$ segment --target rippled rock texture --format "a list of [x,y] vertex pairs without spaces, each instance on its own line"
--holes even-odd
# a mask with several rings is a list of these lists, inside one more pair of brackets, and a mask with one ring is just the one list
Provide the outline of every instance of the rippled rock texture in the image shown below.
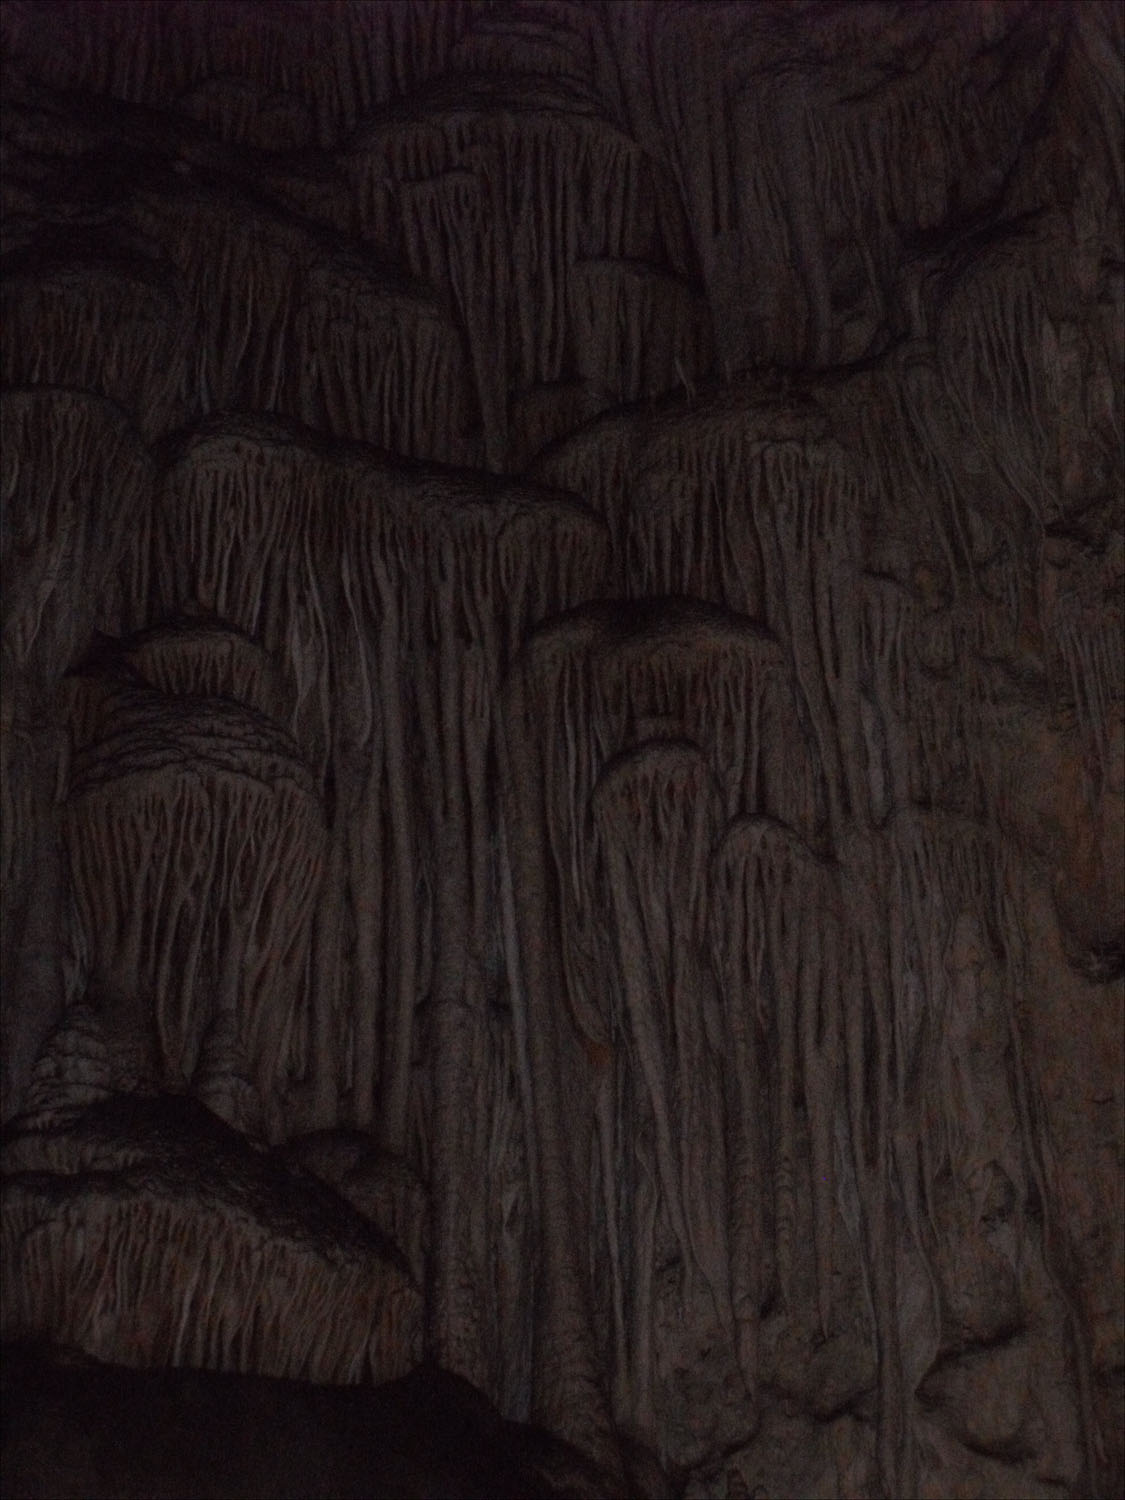
[[[546,1493],[1075,1496],[1121,1492],[1125,1343],[1123,984],[1125,441],[1125,34],[1120,7],[1096,3],[674,3],[670,0],[296,0],[284,5],[7,0],[3,30],[2,448],[3,1335],[101,1360],[96,1377],[38,1354],[4,1462],[46,1494],[55,1421],[166,1400],[178,1381],[256,1380],[247,1410],[286,1411],[278,1378],[363,1387],[324,1402],[376,1400],[368,1389],[427,1366],[476,1389],[480,1424],[536,1424],[543,1468],[503,1472]],[[249,1493],[244,1455],[185,1479],[168,1437],[166,1493]],[[361,1493],[453,1492],[408,1449],[397,1468],[356,1470]],[[140,1469],[74,1483],[157,1488],[160,1447],[130,1439]],[[353,1420],[298,1398],[327,1453]],[[272,1455],[259,1490],[292,1493]]]

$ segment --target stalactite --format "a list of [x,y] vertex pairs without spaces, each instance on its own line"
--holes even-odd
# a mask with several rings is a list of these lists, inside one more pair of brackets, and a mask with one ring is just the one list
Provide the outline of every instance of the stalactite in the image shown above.
[[130,218],[138,230],[161,245],[184,282],[191,326],[201,331],[197,349],[188,348],[188,392],[197,418],[219,409],[297,412],[289,391],[295,321],[305,294],[306,277],[322,253],[321,236],[314,227],[263,203],[249,204],[246,195],[228,186],[206,185],[202,171],[136,197],[130,207]]
[[4,324],[4,381],[10,386],[55,386],[105,396],[131,414],[145,437],[151,438],[181,418],[190,346],[181,288],[162,266],[119,248],[85,253],[78,247],[65,255],[25,251],[23,271],[16,264],[7,268],[0,303]]
[[[372,461],[351,469],[352,532],[356,549],[357,606],[375,623],[380,654],[394,865],[391,887],[403,946],[417,942],[415,847],[419,837],[433,891],[433,1065],[440,1081],[433,1102],[435,1245],[440,1246],[430,1340],[442,1359],[483,1385],[492,1362],[482,1342],[478,1310],[464,1299],[478,1278],[480,1208],[470,1202],[466,1171],[485,1143],[462,1133],[470,1118],[471,1059],[485,1040],[483,957],[488,944],[491,855],[486,820],[495,755],[490,707],[502,674],[531,623],[596,588],[602,549],[601,527],[573,499],[516,486],[495,492],[436,471],[407,478]],[[387,1033],[382,1069],[390,1084],[383,1112],[388,1140],[402,1139],[406,1120],[417,977],[409,960],[398,972],[394,1020]],[[412,724],[420,735],[425,773],[419,779],[407,733]],[[398,664],[404,653],[431,668],[408,682]]]
[[[825,1335],[831,1320],[834,1185],[831,1140],[834,1125],[841,983],[845,973],[839,890],[835,868],[817,859],[792,830],[770,819],[744,818],[731,824],[715,854],[716,913],[732,913],[732,932],[721,931],[727,917],[713,917],[714,938],[721,953],[728,1032],[736,1041],[741,1180],[735,1183],[731,1208],[743,1220],[732,1227],[732,1236],[756,1254],[755,1277],[761,1277],[761,1211],[747,1202],[759,1188],[758,1139],[766,1123],[773,1146],[777,1275],[782,1296],[792,1302],[796,1179],[794,1099],[799,1065],[809,1138],[819,1315]],[[754,1039],[761,1025],[767,1047],[780,1063],[776,1103],[768,1122],[759,1121],[759,1103],[748,1094],[740,1072],[745,1065],[750,1081],[762,1073]],[[743,1316],[752,1321],[758,1312],[745,1306],[748,1287],[741,1294]]]
[[369,1133],[338,1128],[311,1132],[287,1143],[281,1153],[285,1161],[309,1171],[329,1185],[379,1228],[404,1254],[419,1286],[423,1285],[427,1250],[426,1197],[424,1183],[402,1158],[373,1146]]
[[[736,183],[754,178],[760,158],[737,123],[731,101],[730,51],[744,18],[729,7],[710,5],[695,15],[668,7],[652,14],[650,55],[655,63],[646,93],[651,91],[658,127],[654,133],[667,151],[713,317],[716,350],[722,369],[741,368],[754,354],[753,308],[757,300],[747,265],[748,246],[738,241],[742,207]],[[754,251],[758,250],[771,225],[760,216],[754,224]]]
[[[109,1358],[368,1381],[430,1356],[599,1459],[607,1492],[852,1491],[1114,1490],[1114,1223],[1107,1015],[1121,961],[1107,848],[1120,794],[1121,526],[1121,20],[1115,7],[674,3],[294,0],[285,5],[8,0],[0,9],[5,57],[0,749],[3,1012],[4,1141],[3,1332],[70,1339]],[[368,1221],[302,1177],[279,1185],[277,1140],[317,1128],[293,1153]],[[642,1483],[628,1456],[637,1434],[670,1470]]]
[[[549,797],[550,833],[559,869],[566,872],[573,899],[581,898],[580,871],[587,868],[587,836],[582,812],[601,765],[624,745],[632,721],[659,718],[702,747],[719,783],[727,815],[759,808],[762,792],[778,806],[800,803],[788,775],[800,785],[802,766],[793,763],[772,787],[762,775],[757,734],[764,714],[788,696],[777,644],[769,632],[745,616],[688,601],[650,600],[618,606],[598,605],[574,613],[532,637],[524,652],[524,671],[552,715],[553,729],[543,749],[544,793]],[[582,670],[588,661],[594,675],[590,681]]]
[[[352,974],[351,1112],[356,1126],[370,1129],[383,1102],[374,1086],[379,1076],[379,1038],[388,1036],[396,1021],[389,1003],[387,951],[390,924],[384,921],[386,878],[389,861],[385,844],[385,796],[382,790],[387,772],[388,745],[395,740],[387,725],[397,704],[378,692],[378,669],[369,623],[364,614],[349,556],[341,558],[341,579],[345,616],[336,633],[334,696],[335,716],[334,821],[346,846],[340,925],[350,928],[350,960],[342,961],[340,978],[330,977],[328,992],[315,996],[319,1015],[324,1016],[336,995],[338,1008],[347,1011],[339,992]],[[334,1119],[338,1102],[335,1087],[337,1037],[322,1033],[325,1063],[331,1056],[332,1068],[321,1068],[319,1111]],[[413,942],[408,942],[400,960],[406,983],[413,985]],[[402,1153],[405,1129],[385,1141],[390,1150]],[[377,722],[376,703],[384,703],[383,723]]]
[[361,261],[336,257],[319,260],[308,273],[304,298],[292,329],[296,350],[284,397],[285,408],[298,418],[344,436],[361,438],[398,453],[454,463],[473,457],[469,434],[471,409],[467,371],[461,335],[432,300],[407,283],[374,273]]
[[192,1078],[192,1094],[221,1119],[244,1134],[257,1138],[262,1131],[262,1108],[257,1089],[252,1080],[240,1037],[239,1018],[233,1006],[219,1011],[203,1035],[199,1057]]
[[846,810],[864,807],[863,772],[857,753],[860,741],[857,664],[855,660],[858,540],[865,488],[847,454],[834,442],[784,440],[762,445],[760,468],[753,470],[752,506],[763,518],[759,524],[768,586],[765,615],[791,649],[797,682],[815,735],[833,829],[843,830]]
[[0,547],[3,593],[0,686],[0,879],[3,893],[2,952],[8,997],[3,1014],[3,1108],[13,1109],[45,1036],[65,1002],[60,951],[63,892],[54,811],[67,755],[58,679],[87,639],[100,590],[149,494],[153,469],[136,430],[113,403],[94,394],[47,387],[5,390],[0,405],[0,502],[3,514]]
[[606,521],[611,543],[612,584],[619,589],[624,585],[623,573],[632,469],[638,449],[638,434],[632,417],[615,413],[594,420],[550,446],[534,460],[528,471],[529,477],[581,496]]
[[1119,718],[1125,680],[1125,633],[1122,628],[1121,580],[1125,567],[1121,543],[1100,557],[1068,548],[1056,561],[1062,566],[1052,566],[1050,559],[1044,571],[1044,625],[1050,649],[1049,665],[1058,682],[1060,699],[1071,702],[1085,742],[1093,774],[1087,778],[1091,792],[1104,783],[1110,764],[1115,720]]
[[838,470],[838,483],[846,490],[855,486],[840,450],[825,445],[827,417],[807,402],[781,400],[764,384],[747,383],[703,398],[688,410],[680,403],[663,402],[656,414],[629,413],[596,419],[540,455],[530,470],[535,476],[579,493],[608,519],[621,588],[632,597],[679,593],[721,604],[756,617],[768,610],[762,578],[762,547],[771,535],[762,531],[771,497],[800,478],[795,474],[783,480],[770,456],[772,444],[810,443],[806,483],[819,463]]
[[762,103],[770,115],[775,149],[770,156],[778,162],[790,242],[802,279],[806,306],[805,329],[801,363],[816,370],[836,361],[838,339],[834,336],[827,245],[832,222],[815,203],[816,183],[826,180],[814,171],[810,135],[811,118],[809,78],[803,69],[795,68],[783,75],[780,86],[762,90]]
[[[1079,1422],[1087,1467],[1092,1473],[1106,1462],[1101,1433],[1092,1402],[1089,1349],[1084,1324],[1069,1289],[1061,1231],[1056,1221],[1057,1189],[1051,1182],[1050,1156],[1034,1100],[1018,1014],[1028,983],[1029,934],[1025,924],[1027,870],[1017,851],[994,825],[914,813],[896,820],[894,835],[905,904],[924,966],[930,1009],[937,1012],[937,1026],[931,1020],[929,1098],[940,1122],[920,1151],[926,1200],[932,1208],[940,1175],[948,1172],[968,1183],[990,1151],[1016,1191],[1018,1217],[1034,1202],[1041,1263],[1062,1311],[1062,1323],[1076,1369]],[[1004,1067],[990,1066],[990,1053],[1004,1056]]]
[[[448,581],[451,605],[468,612],[468,629],[487,649],[477,664],[494,684],[532,620],[565,606],[584,589],[595,589],[604,564],[600,527],[573,502],[513,488],[509,497],[492,498],[439,474],[420,475],[415,485],[376,466],[358,471],[355,483],[357,572],[365,617],[378,623],[380,693],[387,744],[388,794],[396,870],[392,889],[400,949],[397,966],[396,1039],[386,1058],[385,1124],[389,1141],[400,1141],[404,1130],[413,1010],[417,995],[414,952],[417,930],[415,846],[419,832],[433,817],[435,797],[424,798],[411,762],[413,747],[406,736],[418,713],[399,664],[407,652],[431,655],[441,621],[427,619],[440,570],[458,557],[457,577]],[[492,730],[479,705],[467,711],[468,796],[479,807],[484,799]],[[463,543],[451,557],[437,545],[450,527]],[[430,560],[429,583],[412,577],[422,556]],[[437,702],[426,710],[436,736],[440,716]],[[505,600],[499,620],[485,599]],[[478,929],[482,891],[473,889]],[[478,828],[474,841],[478,866],[482,839]]]
[[727,1188],[731,1276],[731,1302],[735,1320],[739,1368],[750,1400],[752,1416],[756,1416],[759,1391],[759,1343],[760,1317],[768,1281],[763,1206],[766,1197],[769,1123],[761,1117],[759,1102],[766,1097],[766,1063],[759,1046],[760,1002],[754,986],[760,972],[761,950],[743,887],[743,869],[727,835],[713,859],[715,895],[711,905],[716,971],[720,978],[726,1028],[730,1049],[725,1084],[728,1111]]
[[356,125],[380,105],[405,94],[448,64],[457,41],[472,23],[475,7],[474,0],[456,0],[440,7],[416,6],[336,7],[325,33],[325,48],[334,54],[336,66],[317,75],[312,83],[321,144],[345,139]]
[[[356,1087],[355,1060],[361,1044],[357,1031],[361,1019],[357,1013],[348,1024],[341,1003],[347,865],[348,817],[342,813],[352,800],[343,794],[348,782],[334,765],[335,814],[327,830],[325,856],[318,898],[313,911],[307,982],[308,1007],[307,1024],[297,1045],[301,1050],[296,1060],[309,1088],[308,1125],[323,1127],[336,1121],[341,1090],[350,1070],[353,1100],[357,1102],[365,1093],[363,1086]],[[340,1046],[341,1033],[346,1041]]]
[[491,74],[507,72],[564,77],[589,87],[592,73],[591,38],[589,34],[598,23],[584,14],[584,7],[566,5],[543,11],[483,14],[457,42],[450,58],[455,71]]
[[[868,377],[843,383],[831,397],[837,431],[859,426],[858,448],[888,534],[881,554],[867,563],[870,572],[884,580],[878,587],[888,602],[893,587],[917,593],[908,639],[897,644],[899,682],[890,684],[898,720],[909,718],[903,671],[911,674],[917,690],[907,695],[914,703],[926,696],[925,673],[952,674],[960,692],[970,697],[986,691],[984,668],[1003,661],[1024,670],[1023,661],[1035,648],[1036,621],[1030,603],[1036,544],[1026,525],[1021,507],[999,508],[986,478],[987,460],[958,419],[946,395],[930,343],[912,340],[894,353],[894,379]],[[909,535],[912,566],[904,565],[902,539]],[[911,782],[901,764],[896,782],[904,790]],[[879,693],[879,705],[892,701]]]
[[1090,92],[1096,100],[1096,110],[1103,129],[1106,149],[1112,161],[1118,200],[1125,199],[1125,152],[1121,140],[1122,105],[1120,83],[1122,71],[1120,36],[1120,20],[1111,12],[1103,13],[1095,9],[1079,14],[1076,19],[1083,70],[1093,84]]
[[922,805],[935,804],[969,815],[979,815],[989,803],[989,789],[997,784],[995,757],[999,747],[990,740],[987,708],[989,687],[977,665],[970,660],[938,670],[922,661],[914,678],[908,730],[910,746],[911,800]]
[[1045,378],[1038,359],[1043,346],[1044,307],[1035,280],[1030,248],[1017,242],[999,245],[983,258],[978,257],[954,278],[943,300],[935,344],[948,398],[998,476],[1026,508],[1032,522],[1044,523],[1055,507],[1056,473],[1049,461],[1047,441],[1040,414],[1044,410]]
[[[959,922],[971,912],[988,947],[998,939],[1004,923],[1004,870],[995,839],[987,827],[962,819],[904,808],[888,824],[897,889],[889,902],[894,1007],[893,1088],[896,1106],[896,1182],[914,1245],[923,1258],[932,1287],[933,1346],[936,1351],[941,1319],[940,1291],[925,1247],[930,1239],[922,1213],[932,1213],[934,1186],[933,1138],[927,1130],[920,1094],[921,1081],[933,1065],[935,1045],[945,1068],[952,1023],[952,979]],[[943,1138],[949,1144],[966,1124],[954,1118],[956,1089],[951,1086]]]
[[0,1310],[5,1337],[48,1337],[127,1364],[149,1368],[175,1364],[341,1383],[392,1379],[413,1367],[419,1355],[421,1296],[396,1248],[335,1195],[295,1191],[296,1181],[204,1112],[163,1117],[159,1103],[120,1119],[111,1100],[70,1124],[40,1133],[15,1137],[8,1149],[0,1230],[7,1267]]
[[862,580],[862,600],[858,651],[863,679],[871,686],[861,703],[869,796],[868,814],[874,825],[882,825],[893,808],[911,800],[909,724],[911,718],[915,663],[911,652],[913,597],[896,579],[881,575],[865,574]]
[[[837,611],[850,618],[864,491],[848,453],[826,437],[826,415],[798,402],[786,407],[754,387],[709,401],[701,410],[674,420],[636,424],[636,436],[627,442],[619,420],[595,422],[579,436],[546,452],[534,471],[577,490],[606,512],[627,591],[642,596],[663,592],[684,592],[761,614],[796,653],[800,688],[816,734],[830,799],[842,807],[858,797],[859,773],[853,757],[840,764],[838,743],[858,720],[858,667],[851,644],[856,629],[834,619]],[[597,473],[589,468],[594,453],[602,460]]]
[[895,477],[900,485],[910,484],[929,510],[949,568],[951,587],[958,592],[966,573],[971,581],[977,559],[972,541],[973,521],[965,495],[973,496],[977,478],[985,467],[984,457],[974,445],[947,396],[932,347],[928,343],[920,347],[907,346],[897,357],[899,379],[894,382],[893,397],[903,435],[898,442],[887,441],[888,433],[878,445],[881,452],[901,466]]
[[[570,341],[592,331],[603,351],[595,357],[598,370],[611,368],[613,347],[602,342],[612,330],[603,319],[593,331],[578,323],[570,284],[576,262],[596,258],[646,258],[659,243],[644,190],[655,169],[632,142],[565,83],[540,81],[498,94],[491,79],[470,77],[454,101],[447,90],[434,90],[408,119],[394,113],[365,127],[353,142],[351,161],[366,234],[402,252],[412,272],[447,289],[468,332],[474,359],[489,467],[505,466],[507,392],[562,379]],[[635,346],[640,336],[633,318],[630,335]]]
[[898,1331],[895,1246],[890,1241],[889,1181],[893,1106],[892,1083],[893,1059],[891,969],[885,898],[888,852],[882,837],[857,830],[840,839],[841,878],[848,895],[848,920],[845,933],[843,1014],[848,1140],[858,1194],[865,1277],[874,1317],[872,1336],[877,1354],[879,1411],[878,1458],[881,1480],[888,1493],[897,1492],[909,1461],[905,1392],[902,1388]]
[[598,388],[609,391],[617,405],[675,389],[678,369],[697,377],[710,366],[710,338],[702,302],[689,286],[641,264],[608,260],[579,260],[571,276],[574,330],[580,374]]
[[[411,810],[408,789],[408,767],[398,667],[400,644],[398,605],[386,568],[376,557],[371,566],[381,616],[379,667],[380,696],[383,706],[387,764],[389,814],[396,881],[389,893],[396,919],[396,980],[394,1008],[389,1014],[387,1030],[388,1040],[383,1072],[382,1135],[388,1149],[402,1152],[405,1146],[416,995],[416,883],[411,848]],[[359,1077],[356,1087],[361,1089],[365,1083]]]
[[324,450],[313,446],[288,425],[265,418],[219,418],[191,431],[171,449],[151,521],[140,529],[123,567],[119,587],[121,606],[106,622],[112,630],[130,632],[187,611],[220,617],[259,643],[282,668],[285,690],[293,705],[288,725],[314,766],[322,767],[331,741],[331,707],[324,698],[330,681],[328,623],[333,607],[320,599],[322,588],[330,601],[336,579],[319,561],[329,554],[335,536],[339,471]]
[[[241,631],[212,619],[188,617],[164,625],[154,626],[122,642],[120,649],[121,660],[130,664],[150,684],[166,695],[232,698],[242,702],[274,721],[287,722],[293,709],[273,657],[260,644]],[[78,736],[82,743],[93,737],[89,733]]]
[[14,905],[18,893],[29,884],[30,875],[29,862],[22,846],[23,840],[31,841],[41,809],[35,781],[28,773],[34,750],[34,741],[26,724],[22,722],[17,695],[10,689],[3,694],[0,724],[0,810],[3,816],[0,850],[0,873],[2,877],[6,909]]
[[579,1202],[574,1162],[567,1145],[562,1111],[564,1047],[569,1039],[563,1021],[560,939],[554,908],[543,787],[534,748],[538,728],[526,660],[510,676],[504,695],[505,775],[504,796],[514,883],[521,896],[516,906],[521,968],[532,1009],[528,1017],[528,1043],[535,1112],[534,1140],[541,1216],[540,1264],[535,1291],[535,1331],[531,1413],[536,1420],[567,1434],[587,1451],[609,1460],[611,1470],[620,1463],[593,1338],[590,1299],[581,1250],[574,1238],[575,1212]]
[[470,975],[470,986],[481,984],[484,1024],[477,1031],[471,1064],[473,1112],[489,1124],[476,1138],[476,1155],[481,1169],[493,1187],[483,1214],[478,1215],[472,1248],[483,1275],[478,1287],[480,1314],[485,1323],[503,1330],[503,1341],[490,1340],[484,1347],[488,1369],[485,1388],[500,1392],[509,1408],[529,1413],[531,1397],[531,1329],[524,1317],[519,1299],[531,1296],[533,1281],[526,1253],[534,1227],[522,1182],[522,1168],[525,1161],[525,1130],[513,1066],[513,1037],[509,1019],[497,1005],[491,976]]
[[[665,137],[670,139],[721,346],[720,363],[738,365],[764,344],[771,359],[785,365],[832,362],[851,314],[861,332],[849,358],[864,354],[889,313],[901,237],[945,222],[959,200],[986,194],[1011,164],[1013,127],[1030,117],[1044,92],[1056,38],[1034,55],[1005,38],[1012,55],[1010,87],[985,104],[977,76],[964,66],[978,43],[969,27],[937,38],[923,15],[901,18],[891,30],[877,29],[863,12],[824,14],[814,36],[781,11],[748,18],[719,7],[702,28],[693,13],[662,10],[654,25],[658,101]],[[846,239],[865,268],[866,287],[848,287],[830,251]],[[914,48],[914,66],[905,71],[891,62],[903,47]],[[863,86],[856,83],[857,57],[863,57]],[[769,304],[757,288],[770,287]]]
[[[521,656],[511,692],[527,708],[507,726],[513,762],[522,769],[521,808],[540,825],[537,857],[558,876],[549,902],[544,885],[520,937],[532,995],[539,997],[540,1019],[530,1018],[533,1037],[552,1010],[569,1023],[571,1044],[563,1054],[571,1097],[597,1096],[599,1070],[614,1056],[604,998],[591,968],[594,922],[586,874],[595,856],[585,810],[603,767],[648,724],[659,723],[663,735],[686,738],[702,747],[699,763],[716,782],[720,817],[757,808],[763,796],[785,802],[791,791],[759,778],[758,749],[770,723],[769,703],[787,694],[774,641],[746,618],[682,601],[649,602],[641,606],[594,606],[573,612],[534,634]],[[684,1170],[673,1142],[680,1130],[669,1113],[674,1096],[677,1122],[689,1117],[694,1107],[689,1083],[665,1084],[647,998],[641,996],[653,951],[663,954],[672,994],[700,986],[705,1013],[709,983],[681,939],[662,927],[664,902],[655,897],[651,911],[642,876],[626,879],[623,848],[610,844],[607,889],[625,904],[615,921],[629,952],[620,954],[622,981],[632,994],[621,1021],[633,1061],[633,1084],[655,1109],[653,1214],[663,1204],[692,1263],[698,1242],[689,1237],[684,1210]],[[713,1183],[688,1195],[693,1230],[714,1247],[703,1259],[720,1325],[730,1323],[728,1279],[715,1231],[701,1228],[718,1210]],[[629,1404],[636,1413],[649,1410],[652,1400],[652,1310],[639,1291],[624,1316],[636,1318]],[[675,1032],[677,1052],[706,1057],[717,1025],[681,1015]],[[559,1128],[551,1119],[550,1076],[533,1057],[534,1092],[541,1139]],[[701,864],[707,843],[697,828],[674,865],[685,874]],[[652,1258],[638,1243],[643,1215],[637,1204],[621,1249]],[[529,948],[530,932],[545,933],[554,978],[540,971],[545,956]],[[654,783],[652,815],[675,822],[674,807]],[[574,1160],[558,1189],[545,1184],[543,1193],[568,1191],[587,1163]],[[638,795],[635,817],[645,818],[645,797]],[[692,909],[692,899],[682,895],[673,905]],[[650,984],[659,994],[661,977],[653,970]],[[707,922],[697,903],[692,922]],[[704,887],[696,880],[695,902]]]
[[[929,37],[922,15],[902,18],[897,29],[878,37],[859,24],[872,50],[901,47],[912,30],[921,64],[905,73],[869,59],[869,87],[838,101],[829,78],[837,66],[828,47],[823,48],[824,107],[814,113],[817,165],[814,177],[822,195],[820,209],[826,223],[895,225],[908,232],[941,224],[957,199],[984,194],[1010,164],[1012,123],[1028,116],[1042,95],[1049,55],[1020,57],[1015,47],[1010,86],[995,102],[979,89],[970,57],[977,41],[969,28],[953,30],[941,38]],[[992,175],[973,172],[983,157]],[[868,201],[874,187],[876,203]],[[846,29],[850,18],[839,18]]]
[[140,691],[131,704],[120,703],[109,733],[79,753],[73,766],[65,826],[73,883],[97,974],[113,994],[137,986],[152,991],[165,1072],[172,1081],[193,1071],[203,1030],[215,1010],[237,1006],[241,1033],[263,1099],[282,1083],[282,1039],[322,861],[322,822],[309,777],[287,736],[262,719],[221,700],[173,700]]
[[80,1111],[89,1104],[111,1097],[113,1080],[109,1052],[100,1018],[90,1006],[79,1003],[68,1008],[36,1063],[24,1105],[24,1114],[31,1116],[37,1126]]
[[[607,1019],[613,1052],[623,1052],[627,1044],[612,1039],[616,1031],[628,1035],[627,1053],[636,1063],[654,1132],[659,1198],[682,1255],[685,1299],[697,1276],[702,1278],[722,1329],[732,1330],[725,1227],[716,1189],[726,1175],[715,1167],[723,1160],[719,1035],[711,1017],[716,1005],[707,959],[707,858],[718,813],[718,794],[702,752],[686,742],[650,740],[611,762],[599,778],[591,797],[595,834],[595,862],[604,872],[609,931],[600,947],[616,971],[619,994]],[[615,1371],[615,1386],[624,1411],[635,1415],[655,1381],[651,1367]],[[600,1142],[606,1182],[614,1183],[613,1160],[621,1149],[610,1134]],[[627,1218],[623,1242],[633,1244],[645,1228]],[[625,1155],[629,1136],[647,1130],[643,1123],[622,1121]],[[606,1205],[607,1233],[623,1210],[613,1198]],[[622,1349],[638,1347],[632,1326],[618,1342]],[[621,1275],[619,1251],[609,1257],[616,1277]],[[633,1317],[645,1320],[652,1309],[637,1308]]]
[[[44,672],[49,679],[59,677],[85,644],[102,581],[117,561],[149,495],[153,481],[152,464],[136,432],[117,407],[103,397],[72,389],[5,389],[0,404],[0,484],[4,513],[2,569],[4,577],[3,642],[7,670]],[[84,609],[75,608],[75,596],[89,599]]]

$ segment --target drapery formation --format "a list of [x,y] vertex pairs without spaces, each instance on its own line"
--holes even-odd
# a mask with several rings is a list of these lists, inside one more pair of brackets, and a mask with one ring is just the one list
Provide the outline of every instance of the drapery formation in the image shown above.
[[[55,1334],[104,1357],[354,1380],[398,1374],[426,1352],[488,1393],[505,1413],[572,1438],[620,1487],[639,1441],[691,1492],[1077,1493],[1121,1483],[1121,1138],[1123,522],[1122,24],[1115,6],[573,3],[6,4],[3,255],[3,755],[5,1331]],[[222,1192],[194,1160],[234,1174]]]

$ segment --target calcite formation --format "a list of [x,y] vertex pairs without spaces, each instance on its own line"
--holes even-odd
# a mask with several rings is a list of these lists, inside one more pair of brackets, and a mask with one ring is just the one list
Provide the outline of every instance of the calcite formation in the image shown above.
[[184,1366],[306,1378],[326,1383],[395,1379],[421,1359],[421,1293],[399,1251],[367,1218],[313,1179],[291,1172],[193,1100],[115,1094],[76,1113],[45,1111],[5,1146],[4,1255],[10,1266],[3,1295],[5,1325],[47,1335],[97,1356],[148,1368]]
[[1121,1492],[1125,1323],[1122,842],[1125,837],[1125,25],[1115,4],[564,0],[6,1],[3,30],[2,472],[3,1329],[118,1365],[370,1385],[431,1363],[475,1387],[508,1424],[535,1423],[568,1445],[563,1477],[536,1466],[528,1483],[598,1494],[1083,1495]]

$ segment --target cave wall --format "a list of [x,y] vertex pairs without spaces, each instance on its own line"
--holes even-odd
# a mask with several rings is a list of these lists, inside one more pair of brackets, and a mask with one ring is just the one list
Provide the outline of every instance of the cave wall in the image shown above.
[[349,1381],[402,1375],[426,1352],[500,1407],[575,1442],[619,1485],[640,1442],[686,1494],[1089,1494],[1121,1489],[1124,1282],[1122,1000],[1125,35],[1116,5],[486,3],[7,3],[3,9],[3,1000],[5,1333],[48,1335],[104,1359]]

